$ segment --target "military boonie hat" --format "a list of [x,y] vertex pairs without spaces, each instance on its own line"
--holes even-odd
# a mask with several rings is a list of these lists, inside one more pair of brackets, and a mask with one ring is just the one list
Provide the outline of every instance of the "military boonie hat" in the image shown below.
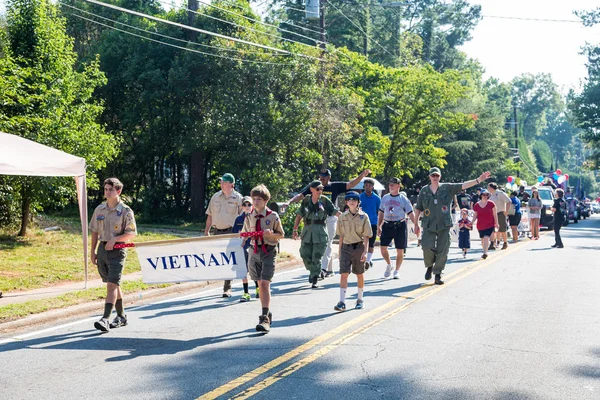
[[436,174],[440,175],[441,177],[441,172],[439,168],[438,167],[434,167],[429,170],[429,176]]
[[318,180],[314,180],[316,181],[312,181],[309,185],[310,188],[313,188],[324,187],[322,183]]
[[401,183],[400,179],[396,177],[393,177],[389,179],[388,183],[397,184],[401,184]]
[[234,184],[235,183],[235,179],[233,175],[230,173],[226,173],[219,179],[222,181],[232,183]]
[[360,201],[360,195],[355,191],[349,191],[351,192],[347,192],[345,196],[345,200],[356,200]]
[[331,176],[331,171],[328,169],[322,169],[321,171],[320,169],[319,175],[324,177],[327,176]]

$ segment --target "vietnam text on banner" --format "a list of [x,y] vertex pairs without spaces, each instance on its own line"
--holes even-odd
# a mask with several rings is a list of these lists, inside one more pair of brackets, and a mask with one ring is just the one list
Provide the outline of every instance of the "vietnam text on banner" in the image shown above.
[[141,243],[135,245],[142,271],[143,282],[148,284],[184,282],[191,281],[224,280],[243,279],[246,275],[246,263],[239,235],[234,234],[230,235],[224,235]]

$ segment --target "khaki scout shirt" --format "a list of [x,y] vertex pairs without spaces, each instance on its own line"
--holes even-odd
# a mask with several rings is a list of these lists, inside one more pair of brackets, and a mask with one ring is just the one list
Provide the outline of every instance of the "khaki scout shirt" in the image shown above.
[[453,223],[451,215],[451,207],[454,196],[462,191],[462,183],[440,183],[435,195],[431,190],[429,185],[423,187],[420,192],[417,201],[416,209],[422,211],[423,220],[422,221],[422,228],[429,230],[440,230],[451,227]]
[[213,195],[209,203],[206,213],[207,215],[212,216],[212,226],[218,229],[225,229],[233,227],[236,218],[241,212],[241,208],[243,197],[241,194],[234,190],[227,198],[222,191],[219,191]]
[[93,214],[90,224],[90,230],[93,232],[98,234],[99,241],[106,242],[114,237],[119,236],[125,233],[133,233],[137,235],[137,232],[134,214],[130,207],[121,202],[119,202],[115,208],[109,208],[107,204],[103,203],[96,208]]
[[336,234],[343,238],[343,244],[352,244],[362,242],[364,238],[370,238],[373,234],[370,221],[367,214],[360,210],[354,215],[348,210],[341,215],[338,219],[336,229]]
[[[262,230],[270,229],[275,233],[279,233],[284,236],[284,231],[279,217],[277,213],[265,208],[260,214],[263,216],[260,220]],[[246,216],[243,227],[242,232],[255,232],[256,230],[257,215],[259,214],[256,210],[254,210]],[[279,240],[267,240],[267,237],[264,237],[265,244],[276,246]],[[256,238],[252,236],[252,241],[256,241]],[[270,211],[267,216],[267,210]],[[258,244],[262,244],[259,240]]]
[[307,221],[326,221],[327,217],[335,215],[339,211],[327,197],[322,194],[316,204],[312,202],[312,196],[308,196],[304,198],[299,209],[297,210],[297,214],[304,218],[305,224],[301,234],[302,243],[319,243],[328,242],[328,236],[326,226],[325,224],[308,224]]
[[499,190],[496,190],[494,194],[491,194],[489,200],[494,202],[496,205],[497,209],[497,213],[504,212],[506,212],[506,206],[511,203],[511,201],[510,197],[503,192]]

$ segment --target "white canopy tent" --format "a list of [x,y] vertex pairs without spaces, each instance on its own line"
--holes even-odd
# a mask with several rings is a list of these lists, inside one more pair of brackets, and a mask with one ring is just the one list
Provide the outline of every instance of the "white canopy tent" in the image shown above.
[[0,174],[7,175],[50,176],[71,176],[75,178],[83,238],[83,253],[85,272],[85,288],[87,288],[88,274],[88,259],[87,255],[88,237],[88,226],[86,180],[86,163],[84,158],[77,157],[61,151],[29,140],[18,136],[0,132]]

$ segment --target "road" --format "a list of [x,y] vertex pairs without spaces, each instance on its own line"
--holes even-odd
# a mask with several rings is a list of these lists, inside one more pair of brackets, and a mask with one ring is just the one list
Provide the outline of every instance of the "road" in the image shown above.
[[129,309],[130,325],[101,335],[92,327],[95,316],[32,332],[13,333],[0,339],[0,396],[4,399],[89,399],[106,398],[129,399],[261,398],[268,399],[340,398],[349,399],[600,399],[600,215],[563,229],[564,249],[551,249],[553,233],[544,234],[539,241],[523,241],[480,261],[480,246],[474,242],[472,252],[464,261],[459,249],[452,248],[443,286],[424,285],[422,255],[419,248],[409,248],[399,280],[383,280],[384,263],[380,258],[366,275],[365,310],[354,310],[355,280],[351,279],[349,310],[341,314],[333,311],[339,294],[337,277],[325,280],[323,288],[310,290],[305,270],[296,269],[275,276],[273,287],[274,326],[267,336],[254,331],[260,308],[258,301],[238,304],[237,299],[221,299],[216,289]]

